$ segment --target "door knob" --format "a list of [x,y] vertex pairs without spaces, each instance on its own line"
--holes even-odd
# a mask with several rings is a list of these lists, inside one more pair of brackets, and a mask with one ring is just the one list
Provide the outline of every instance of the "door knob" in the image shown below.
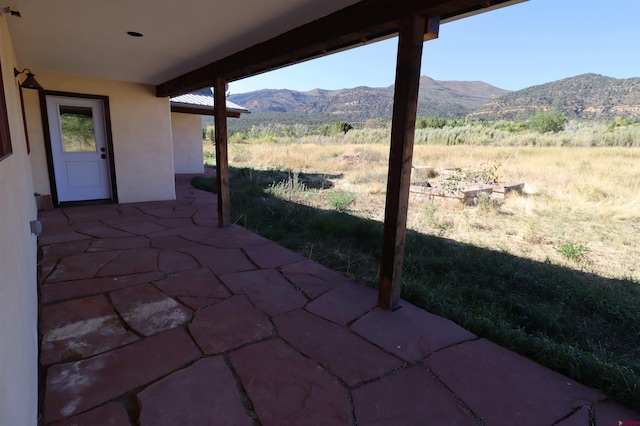
[[102,147],[100,148],[101,152],[105,152],[106,150],[106,148],[104,147]]
[[101,154],[101,158],[104,159],[106,159],[106,154]]

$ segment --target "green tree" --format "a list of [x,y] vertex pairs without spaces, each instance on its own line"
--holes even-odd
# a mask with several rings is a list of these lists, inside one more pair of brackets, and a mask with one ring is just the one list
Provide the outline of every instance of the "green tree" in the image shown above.
[[353,127],[350,123],[346,122],[342,121],[344,122],[340,122],[336,123],[336,128],[340,131],[341,131],[345,134],[350,130],[354,129],[353,128]]
[[430,117],[426,119],[426,127],[435,128],[444,128],[447,124],[447,120],[444,118],[434,117]]
[[545,111],[541,110],[537,112],[529,118],[529,129],[543,133],[552,132],[556,133],[562,131],[567,121],[565,114],[552,107],[551,109]]

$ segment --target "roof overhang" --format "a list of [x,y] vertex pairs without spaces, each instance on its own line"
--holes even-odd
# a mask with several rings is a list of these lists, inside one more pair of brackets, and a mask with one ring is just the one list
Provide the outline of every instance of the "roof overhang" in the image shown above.
[[[518,2],[521,0],[239,0],[230,2],[203,0],[162,1],[154,0],[120,0],[98,1],[74,0],[9,0],[11,10],[20,11],[20,17],[5,13],[1,18],[8,22],[18,66],[40,72],[45,72],[152,85],[159,96],[175,96],[212,86],[216,78],[232,81],[397,35],[401,19],[417,14],[443,23]],[[127,32],[140,32],[144,37],[131,37]]]
[[[287,31],[353,4],[359,0],[248,0],[221,1],[203,0],[105,0],[101,1],[73,0],[0,0],[0,3],[19,13],[20,17],[7,12],[0,17],[8,23],[19,68],[29,68],[37,74],[44,71],[53,73],[143,84],[155,86],[165,81],[274,37]],[[134,37],[139,32],[143,37]]]
[[156,89],[158,96],[173,96],[214,85],[216,77],[232,81],[256,75],[265,72],[394,36],[398,33],[402,19],[409,16],[418,15],[428,18],[440,18],[440,23],[444,23],[525,1],[520,0],[367,0],[359,2],[321,18],[281,34],[273,38],[233,54],[158,85]]

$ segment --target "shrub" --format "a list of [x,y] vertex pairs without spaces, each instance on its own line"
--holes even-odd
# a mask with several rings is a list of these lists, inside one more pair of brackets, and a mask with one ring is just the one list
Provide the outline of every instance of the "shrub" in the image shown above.
[[534,244],[539,244],[543,242],[543,237],[541,233],[541,228],[539,222],[531,222],[527,224],[527,225],[522,237],[525,241]]
[[579,261],[583,260],[586,255],[588,251],[587,247],[581,244],[579,244],[569,241],[568,242],[558,247],[556,251],[567,259],[575,261]]
[[308,190],[305,184],[299,180],[299,176],[296,171],[293,175],[289,175],[288,179],[276,183],[272,183],[267,190],[267,192],[276,197],[288,201],[298,201],[304,198],[304,193]]
[[329,205],[334,209],[340,212],[344,212],[348,210],[349,206],[356,202],[356,194],[346,191],[333,191],[328,193],[327,198]]
[[478,209],[484,212],[498,212],[500,208],[501,204],[498,200],[492,198],[490,194],[486,193],[481,193],[475,198],[475,203]]
[[202,190],[213,193],[217,193],[217,189],[216,178],[209,178],[202,176],[194,176],[191,181],[191,185],[196,188]]
[[553,108],[546,111],[539,111],[529,119],[529,125],[530,129],[543,133],[551,132],[556,133],[562,131],[567,120],[567,117],[561,112]]
[[347,122],[340,122],[336,123],[336,128],[346,134],[348,131],[353,129],[353,126]]

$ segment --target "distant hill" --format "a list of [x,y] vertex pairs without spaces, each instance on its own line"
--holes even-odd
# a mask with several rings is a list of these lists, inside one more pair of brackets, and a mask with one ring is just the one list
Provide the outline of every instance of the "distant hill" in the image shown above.
[[[267,89],[246,93],[229,95],[229,100],[250,109],[251,114],[242,117],[243,121],[260,121],[266,118],[273,120],[277,117],[282,118],[281,122],[290,122],[292,118],[298,119],[307,117],[315,121],[327,122],[336,121],[347,121],[355,123],[362,123],[371,118],[390,120],[392,113],[394,85],[386,87],[374,88],[362,86],[350,89],[330,90],[318,89],[302,92],[285,89]],[[437,116],[447,118],[464,117],[488,101],[493,100],[507,93],[507,91],[482,82],[439,81],[423,76],[420,80],[418,115],[425,117]]]
[[499,98],[488,102],[468,116],[493,120],[501,119],[510,120],[524,120],[539,110],[554,108],[565,113],[570,118],[574,118],[601,121],[613,119],[617,117],[628,118],[640,118],[640,78],[617,79],[595,74],[585,74],[527,88],[507,94]]
[[[525,120],[539,110],[555,108],[563,112],[570,118],[603,121],[618,117],[634,119],[640,118],[640,78],[617,79],[595,74],[584,74],[577,76],[527,88],[513,92],[501,89],[483,82],[437,81],[425,76],[420,79],[418,115],[422,117],[462,118],[467,117],[491,120]],[[394,86],[375,88],[362,86],[350,89],[330,90],[318,89],[302,92],[285,89],[276,90],[268,89],[229,96],[229,100],[250,109],[251,114],[245,115],[239,120],[229,120],[230,129],[248,128],[255,124],[265,123],[317,125],[342,121],[359,124],[369,119],[380,119],[391,121]]]

